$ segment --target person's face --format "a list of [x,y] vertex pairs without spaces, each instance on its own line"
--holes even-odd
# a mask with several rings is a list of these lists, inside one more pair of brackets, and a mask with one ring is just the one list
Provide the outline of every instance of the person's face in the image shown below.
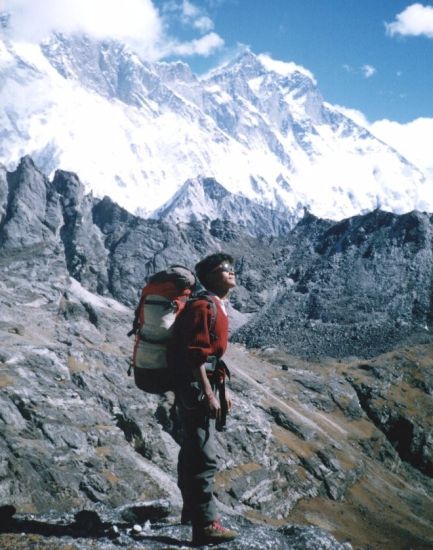
[[234,269],[234,266],[227,262],[224,262],[215,268],[208,274],[207,279],[209,286],[217,294],[221,294],[225,295],[231,289],[236,286],[236,277]]

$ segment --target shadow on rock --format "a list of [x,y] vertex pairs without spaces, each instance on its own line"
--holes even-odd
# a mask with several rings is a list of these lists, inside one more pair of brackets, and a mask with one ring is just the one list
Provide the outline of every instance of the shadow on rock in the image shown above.
[[28,519],[14,518],[12,514],[8,516],[3,509],[0,515],[1,520],[0,529],[0,533],[15,533],[36,534],[44,536],[54,536],[58,537],[67,536],[75,538],[93,538],[106,537],[112,527],[110,523],[102,522],[99,517],[95,512],[84,511],[77,513],[73,522],[66,524],[51,523],[46,521]]

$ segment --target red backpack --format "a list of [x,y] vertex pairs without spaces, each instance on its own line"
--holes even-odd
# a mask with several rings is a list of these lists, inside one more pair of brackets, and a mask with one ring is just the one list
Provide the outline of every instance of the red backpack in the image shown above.
[[133,327],[128,336],[135,334],[135,341],[133,352],[131,368],[133,368],[135,382],[138,387],[146,392],[159,394],[173,389],[173,379],[172,374],[167,364],[167,346],[172,337],[174,322],[191,297],[196,281],[194,274],[184,266],[174,265],[153,275],[143,289],[139,303],[135,311]]

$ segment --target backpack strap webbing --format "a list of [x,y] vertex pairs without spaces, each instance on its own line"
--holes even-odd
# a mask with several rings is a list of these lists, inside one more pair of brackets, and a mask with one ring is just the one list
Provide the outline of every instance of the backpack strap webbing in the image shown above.
[[208,301],[208,306],[211,310],[211,319],[209,325],[209,331],[212,341],[216,341],[218,337],[217,336],[215,332],[216,321],[217,313],[217,308],[215,303],[210,297]]
[[211,311],[211,317],[209,325],[209,333],[212,341],[215,342],[218,338],[215,332],[216,321],[217,315],[217,307],[215,303],[207,292],[203,292],[199,294],[188,300],[188,302],[194,302],[200,300],[204,300],[207,302],[207,306]]
[[134,334],[135,335],[139,332],[140,328],[140,311],[146,298],[146,296],[145,295],[141,295],[139,303],[136,308],[134,314],[134,318],[132,328],[127,334],[128,338],[129,337]]

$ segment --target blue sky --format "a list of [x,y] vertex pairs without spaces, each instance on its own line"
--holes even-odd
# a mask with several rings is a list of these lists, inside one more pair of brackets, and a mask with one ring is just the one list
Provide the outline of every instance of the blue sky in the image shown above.
[[[304,66],[314,73],[320,90],[327,101],[362,111],[370,121],[386,118],[404,123],[420,117],[433,117],[433,2],[416,3],[405,0],[206,0],[191,2],[179,1],[175,10],[175,3],[161,0],[153,2],[165,17],[170,32],[182,41],[192,40],[197,31],[193,17],[180,17],[180,6],[196,7],[195,16],[209,19],[205,32],[213,31],[225,42],[205,56],[193,55],[185,59],[197,73],[203,72],[235,53],[243,45],[249,46],[254,53],[266,52],[276,59],[295,62]],[[421,7],[410,12],[404,11],[413,5]]]

